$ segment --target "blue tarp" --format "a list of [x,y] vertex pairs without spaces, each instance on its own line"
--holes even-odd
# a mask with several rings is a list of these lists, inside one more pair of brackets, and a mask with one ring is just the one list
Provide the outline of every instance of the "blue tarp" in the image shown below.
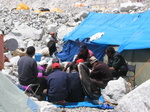
[[100,38],[96,40],[91,41],[96,44],[115,45],[119,45],[119,49],[118,51],[120,52],[124,50],[143,49],[150,48],[150,40],[149,36],[150,32],[150,11],[147,11],[147,12],[135,14],[106,14],[102,13],[90,12],[83,22],[74,30],[67,35],[62,39],[65,41],[69,40],[73,40],[75,41],[77,39],[82,40],[86,38],[90,38],[93,35],[97,33],[101,33],[104,32],[104,35]]
[[[63,50],[59,53],[57,54],[57,58],[59,58],[62,62],[64,61],[68,61],[72,62],[75,55],[78,54],[79,50],[79,45],[78,41],[76,41],[68,40],[63,46]],[[107,45],[104,45],[94,44],[88,41],[84,41],[84,43],[87,47],[89,49],[92,51],[98,60],[103,61],[103,58],[105,54],[105,51],[107,47]]]
[[107,109],[114,109],[114,107],[109,105],[110,104],[103,104],[105,101],[103,97],[102,98],[102,94],[99,98],[100,102],[102,102],[102,104],[94,104],[93,101],[89,101],[77,102],[68,102],[63,105],[56,105],[57,107],[62,108],[70,108],[83,107],[90,107],[94,108]]

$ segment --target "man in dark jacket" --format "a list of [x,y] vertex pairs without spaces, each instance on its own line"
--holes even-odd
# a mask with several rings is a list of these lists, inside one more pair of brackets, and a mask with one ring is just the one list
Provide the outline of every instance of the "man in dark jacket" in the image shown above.
[[84,100],[84,96],[85,96],[83,91],[79,75],[77,68],[77,65],[74,63],[70,65],[70,73],[68,74],[69,84],[69,93],[67,98],[66,101],[71,102],[80,102]]
[[88,61],[91,56],[94,56],[94,53],[86,47],[86,45],[82,43],[79,48],[79,51],[76,58],[75,59],[75,64],[78,59],[83,59],[84,61]]
[[[36,61],[32,58],[34,56],[35,52],[35,48],[33,46],[29,46],[31,47],[28,47],[26,53],[28,54],[24,56],[19,59],[18,64],[18,70],[19,78],[19,82],[21,85],[28,86],[30,84],[38,84],[36,83],[40,84],[40,86],[37,92],[37,96],[38,95],[42,96],[43,90],[46,89],[46,82],[45,78],[37,78],[38,72],[37,65]],[[34,91],[37,88],[33,88]]]
[[60,64],[58,63],[53,63],[52,66],[52,68],[54,71],[48,75],[47,83],[47,87],[48,91],[47,89],[48,101],[51,102],[58,102],[63,101],[67,98],[68,94],[68,74],[66,72],[62,71],[61,70]]
[[102,88],[104,89],[109,81],[112,80],[112,75],[111,71],[110,71],[108,66],[104,63],[100,61],[97,60],[99,59],[95,59],[97,58],[93,56],[89,59],[91,66],[92,64],[92,69],[89,75],[91,79],[91,80],[97,87]]
[[113,47],[110,46],[106,49],[106,53],[108,57],[108,65],[110,70],[112,71],[113,77],[126,76],[128,70],[126,61],[125,60],[123,56],[117,52],[115,50]]
[[57,41],[58,43],[57,38],[57,33],[56,32],[52,32],[50,33],[51,37],[48,43],[47,44],[48,49],[49,47],[49,53],[51,57],[55,51],[56,52],[57,49],[56,46]]

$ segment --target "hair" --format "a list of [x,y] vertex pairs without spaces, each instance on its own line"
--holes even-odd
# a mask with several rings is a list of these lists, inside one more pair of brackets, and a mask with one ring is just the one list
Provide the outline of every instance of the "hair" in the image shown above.
[[78,72],[77,64],[73,63],[70,65],[70,71],[75,70],[77,70]]
[[21,51],[25,51],[25,49],[24,48],[20,48]]
[[59,63],[59,59],[57,58],[53,58],[52,63]]
[[28,47],[26,53],[29,55],[34,55],[35,53],[35,48],[33,46],[29,46],[31,47]]
[[106,52],[109,53],[113,54],[115,51],[115,49],[113,47],[109,46],[108,48],[107,46]]

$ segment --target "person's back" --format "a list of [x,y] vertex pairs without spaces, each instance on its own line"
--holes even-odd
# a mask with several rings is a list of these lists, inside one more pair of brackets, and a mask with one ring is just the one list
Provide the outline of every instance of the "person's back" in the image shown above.
[[54,69],[54,73],[53,71],[52,73],[48,75],[47,84],[47,89],[48,89],[47,93],[48,97],[48,101],[53,102],[58,101],[62,101],[66,99],[68,95],[68,79],[67,75],[68,75],[66,72],[62,71],[61,72],[60,65],[59,63],[54,63],[53,62],[52,67]]
[[37,79],[37,75],[38,71],[37,68],[37,64],[35,60],[29,55],[28,54],[24,56],[19,59],[18,64],[18,68],[19,80],[20,84],[27,85],[32,83],[36,81]]
[[[45,78],[41,77],[37,77],[38,73],[38,70],[36,61],[32,58],[35,53],[35,48],[33,46],[29,46],[31,47],[28,47],[26,52],[27,54],[27,55],[20,58],[18,62],[18,69],[19,79],[19,83],[24,86],[28,86],[30,84],[40,84],[40,85],[37,91],[36,94],[36,95],[40,96],[37,98],[40,100],[45,100],[43,96],[43,90],[46,89],[46,82]],[[38,88],[34,86],[33,88],[32,86],[33,91],[36,91],[36,88]]]
[[84,100],[84,96],[85,96],[83,91],[80,79],[79,74],[77,70],[77,66],[74,64],[73,63],[70,67],[71,73],[68,74],[69,84],[69,93],[67,98],[66,101],[71,102],[79,102]]
[[107,84],[111,79],[112,81],[112,75],[111,71],[110,71],[108,66],[104,63],[100,61],[98,61],[95,57],[91,57],[90,59],[90,63],[94,66],[93,67],[89,75],[91,79],[97,86],[101,88],[105,88]]

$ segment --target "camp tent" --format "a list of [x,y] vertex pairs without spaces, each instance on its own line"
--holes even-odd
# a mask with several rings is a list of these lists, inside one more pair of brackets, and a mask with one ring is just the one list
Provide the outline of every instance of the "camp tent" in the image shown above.
[[40,14],[44,12],[49,12],[51,11],[47,8],[41,8],[38,10],[34,10],[34,12],[36,12]]
[[39,112],[39,106],[34,102],[26,95],[14,84],[3,74],[2,73],[1,71],[0,73],[0,112]]
[[52,12],[57,12],[62,13],[63,11],[59,8],[53,8],[49,11]]
[[[89,42],[93,44],[106,45],[111,45],[116,46],[116,50],[123,54],[123,55],[130,65],[131,64],[136,64],[136,72],[140,72],[138,76],[136,78],[136,82],[138,85],[142,83],[149,78],[150,78],[149,70],[150,64],[148,63],[141,71],[141,67],[146,63],[150,56],[150,40],[149,36],[150,32],[150,10],[147,11],[142,13],[132,14],[108,14],[102,13],[90,12],[86,18],[81,22],[79,26],[74,29],[73,31],[66,35],[63,39],[65,42],[69,40],[76,41],[77,39],[82,40],[86,38],[90,38],[91,37],[97,33],[104,33],[101,37],[95,40]],[[108,58],[104,57],[104,61],[106,62]]]
[[30,9],[29,6],[23,3],[19,4],[16,8],[16,10],[21,10],[21,9],[25,10],[29,10]]
[[[150,11],[147,11],[147,12],[135,14],[110,14],[98,13],[92,12],[88,14],[88,15],[82,23],[74,30],[70,33],[64,37],[64,41],[69,40],[74,40],[78,39],[82,40],[88,37],[90,38],[92,36],[97,33],[101,33],[104,32],[104,35],[101,37],[97,39],[92,41],[93,43],[98,44],[117,45],[119,45],[119,52],[124,51],[122,50],[139,49],[143,49],[150,48],[149,39],[148,35],[149,35],[150,28],[149,23],[150,25],[150,20],[149,15],[150,17]],[[144,43],[144,45],[140,44],[143,43]]]
[[4,43],[3,39],[4,37],[3,36],[5,35],[0,35],[0,69],[1,71],[4,67],[4,54],[3,56]]
[[[59,58],[62,62],[65,61],[73,61],[75,55],[77,55],[79,51],[79,45],[80,45],[78,41],[75,41],[69,40],[64,44],[63,49],[60,53],[57,54],[57,58]],[[103,58],[105,54],[105,50],[107,46],[108,45],[102,45],[90,43],[89,41],[86,41],[86,39],[83,41],[81,42],[84,43],[87,47],[89,49],[94,53],[98,60],[103,61]]]
[[86,6],[82,3],[78,2],[74,4],[74,7],[81,7]]

